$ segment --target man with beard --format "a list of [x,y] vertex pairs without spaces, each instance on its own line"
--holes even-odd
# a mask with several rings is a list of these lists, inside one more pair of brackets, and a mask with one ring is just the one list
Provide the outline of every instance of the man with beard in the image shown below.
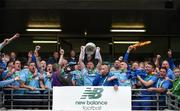
[[36,93],[37,94],[41,92],[37,90],[36,89],[40,88],[39,81],[40,78],[39,77],[40,74],[38,72],[36,66],[34,62],[32,62],[29,64],[29,68],[27,69],[22,70],[20,73],[21,85],[19,85],[23,88],[24,88],[28,89],[27,93],[34,94]]

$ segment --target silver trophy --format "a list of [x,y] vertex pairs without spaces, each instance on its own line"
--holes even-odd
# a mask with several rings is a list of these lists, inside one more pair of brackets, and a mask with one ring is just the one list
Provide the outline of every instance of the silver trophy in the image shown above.
[[85,48],[85,52],[89,58],[91,56],[96,52],[96,45],[94,43],[90,42],[86,44]]

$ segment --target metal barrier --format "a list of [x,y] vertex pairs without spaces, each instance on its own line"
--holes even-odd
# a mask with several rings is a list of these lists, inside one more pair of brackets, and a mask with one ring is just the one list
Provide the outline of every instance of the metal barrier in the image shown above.
[[3,99],[4,101],[3,97],[3,93],[4,92],[0,91],[0,108],[3,107]]
[[168,109],[173,110],[180,110],[180,98],[179,100],[178,96],[174,95],[170,94],[172,95],[167,95],[167,103]]
[[[152,95],[143,95],[142,96],[141,91],[148,91],[145,89],[132,89],[132,110],[144,110],[150,108],[148,109],[155,110],[159,110],[166,109],[167,107],[167,105],[165,104],[167,104],[165,100],[167,99],[166,96],[167,95],[161,95],[158,93],[156,93]],[[165,99],[160,99],[163,98]]]
[[[14,90],[5,89],[3,94],[1,93],[0,92],[1,102],[1,108],[2,106],[8,109],[46,109],[51,110],[52,108],[52,90],[43,90],[39,89],[39,91],[42,93],[36,94],[14,94]],[[141,95],[140,92],[142,91],[146,91],[146,89],[132,89],[132,110],[140,110],[143,108],[150,108],[154,110],[168,109],[173,110],[180,110],[180,108],[177,96],[171,95],[161,95],[157,94],[153,95]],[[151,97],[153,99],[142,100],[141,98],[145,96],[147,97]],[[147,102],[151,103],[152,104],[147,106],[139,104],[140,103],[144,103]],[[25,89],[19,89],[21,90],[28,91]],[[163,97],[165,99],[160,99]],[[133,105],[135,104],[133,103],[139,103],[137,104]],[[164,104],[161,103],[166,103]]]
[[[19,94],[14,94],[14,91],[16,90],[8,90],[7,89],[3,90],[4,92],[3,97],[4,95],[4,104],[3,106],[7,109],[48,109],[48,110],[52,109],[52,90],[47,90],[37,89],[41,92],[39,93]],[[19,90],[27,91],[27,89],[21,89]]]

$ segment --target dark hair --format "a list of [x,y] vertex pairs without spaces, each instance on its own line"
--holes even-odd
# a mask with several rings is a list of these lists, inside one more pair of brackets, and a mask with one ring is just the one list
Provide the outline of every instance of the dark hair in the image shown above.
[[92,63],[94,64],[94,62],[92,61],[88,61],[87,64],[91,62]]
[[34,63],[36,66],[36,63],[32,61],[31,61],[28,66],[30,66],[31,63]]
[[147,64],[153,66],[151,67],[156,68],[156,65],[152,62],[148,62]]
[[17,59],[15,59],[14,64],[16,61],[20,61],[21,63],[21,60]]
[[123,62],[127,64],[128,66],[128,62],[127,62],[123,60],[119,62]]
[[159,68],[162,69],[164,69],[166,72],[167,74],[167,68],[163,67]]
[[14,64],[14,61],[8,61],[7,63],[7,67],[10,63],[12,63]]

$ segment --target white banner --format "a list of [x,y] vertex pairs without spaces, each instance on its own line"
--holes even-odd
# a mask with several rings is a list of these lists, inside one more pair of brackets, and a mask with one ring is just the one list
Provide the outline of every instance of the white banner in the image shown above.
[[71,87],[53,87],[53,111],[131,111],[131,88],[129,87],[119,87],[118,91],[115,91],[113,87],[97,87],[87,86],[81,87],[75,86],[77,87],[73,87],[69,86]]

